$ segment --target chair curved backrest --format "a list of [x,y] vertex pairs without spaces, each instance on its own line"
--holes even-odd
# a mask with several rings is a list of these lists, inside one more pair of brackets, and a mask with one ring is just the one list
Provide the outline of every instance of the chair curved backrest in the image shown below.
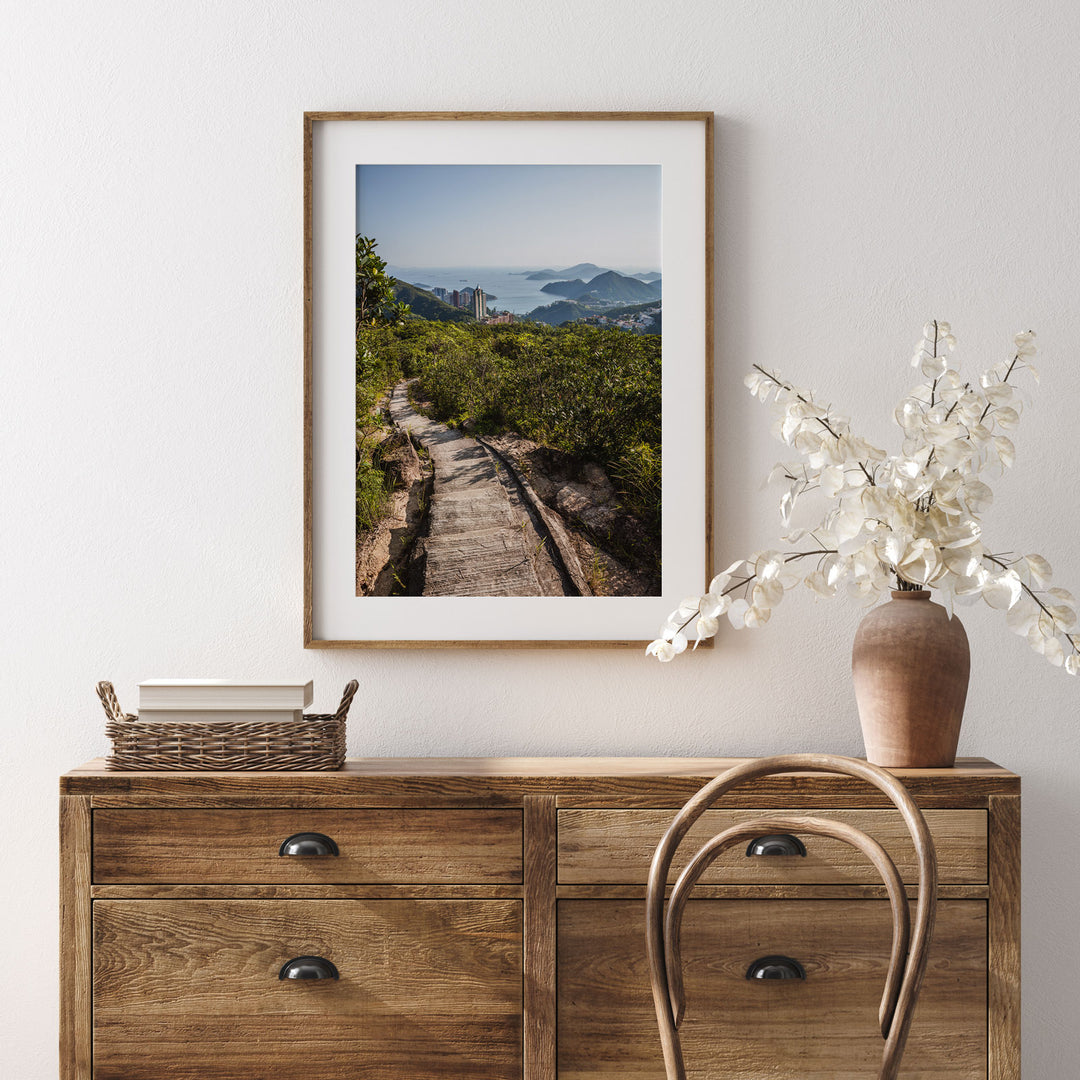
[[[663,1049],[667,1080],[686,1080],[679,1029],[686,1008],[681,959],[681,919],[692,888],[720,853],[742,841],[776,832],[833,837],[860,849],[872,862],[884,880],[892,910],[893,938],[889,966],[879,1012],[880,1031],[885,1041],[878,1080],[896,1080],[926,965],[936,912],[937,872],[934,844],[923,815],[901,783],[888,772],[863,760],[820,754],[794,754],[746,761],[724,772],[704,787],[680,810],[656,848],[649,874],[646,905],[646,936],[653,996]],[[802,815],[773,815],[739,823],[710,838],[689,860],[673,887],[665,909],[665,891],[674,854],[691,827],[718,798],[737,784],[765,776],[797,772],[837,773],[863,779],[887,795],[904,819],[915,847],[920,881],[913,933],[905,888],[893,861],[879,843],[861,831],[842,822]]]

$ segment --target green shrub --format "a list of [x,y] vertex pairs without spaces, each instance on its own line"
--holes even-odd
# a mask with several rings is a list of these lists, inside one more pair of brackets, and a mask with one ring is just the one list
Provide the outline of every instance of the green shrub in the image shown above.
[[658,526],[660,510],[661,379],[661,338],[582,326],[549,327],[533,323],[491,327],[477,324],[453,324],[414,319],[392,327],[365,327],[358,336],[357,419],[359,426],[388,386],[399,377],[415,377],[436,418],[455,425],[468,421],[482,435],[515,431],[539,443],[605,465],[618,482],[627,505],[647,521]]

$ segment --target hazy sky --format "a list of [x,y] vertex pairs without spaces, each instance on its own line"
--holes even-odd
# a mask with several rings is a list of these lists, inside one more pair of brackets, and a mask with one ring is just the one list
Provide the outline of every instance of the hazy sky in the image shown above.
[[390,264],[409,267],[504,266],[560,269],[581,262],[645,271],[661,269],[661,169],[659,165],[358,165],[356,171],[356,230],[378,240],[378,254]]

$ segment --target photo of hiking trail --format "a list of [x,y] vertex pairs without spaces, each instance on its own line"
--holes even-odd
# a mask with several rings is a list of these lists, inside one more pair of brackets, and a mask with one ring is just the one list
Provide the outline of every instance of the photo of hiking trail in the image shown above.
[[356,596],[659,596],[661,592],[661,168],[657,165],[356,165]]

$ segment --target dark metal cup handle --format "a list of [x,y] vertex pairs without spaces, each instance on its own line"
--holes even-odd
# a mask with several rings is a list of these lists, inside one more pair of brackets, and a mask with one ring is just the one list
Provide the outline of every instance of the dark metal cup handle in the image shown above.
[[797,979],[806,980],[806,972],[802,965],[796,960],[789,957],[777,955],[770,955],[758,959],[751,963],[746,972],[747,980],[762,979],[779,979],[786,980]]
[[283,841],[279,849],[279,856],[339,856],[340,852],[337,843],[331,838],[323,834],[310,832],[305,832],[292,835]]
[[746,850],[746,856],[800,856],[805,857],[807,853],[806,847],[800,839],[792,835],[785,834],[759,836],[751,840]]
[[316,956],[301,956],[286,962],[281,968],[278,976],[279,980],[321,980],[328,979],[339,980],[340,976],[338,969],[330,960]]

